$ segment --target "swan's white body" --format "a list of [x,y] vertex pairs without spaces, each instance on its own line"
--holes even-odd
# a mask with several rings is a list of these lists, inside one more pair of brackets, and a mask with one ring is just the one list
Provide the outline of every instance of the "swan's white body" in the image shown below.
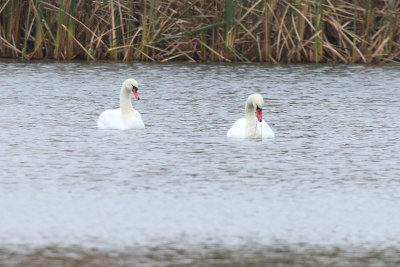
[[116,109],[109,110],[105,110],[98,118],[97,125],[99,129],[116,129],[120,130],[133,129],[144,129],[145,127],[139,112],[133,109],[130,97],[130,92],[133,91],[138,100],[139,98],[137,91],[138,83],[133,79],[127,79],[123,84],[120,93],[120,108]]
[[[268,124],[262,119],[261,109],[264,103],[262,96],[258,94],[253,94],[248,97],[245,106],[245,118],[238,119],[230,129],[227,133],[227,137],[234,138],[274,138],[275,134]],[[259,111],[259,121],[255,116],[255,112],[258,107]]]
[[246,118],[242,118],[237,120],[227,133],[227,137],[236,138],[274,138],[275,135],[273,131],[265,121],[260,122],[255,118],[253,118],[255,127],[248,127],[249,124],[247,123]]

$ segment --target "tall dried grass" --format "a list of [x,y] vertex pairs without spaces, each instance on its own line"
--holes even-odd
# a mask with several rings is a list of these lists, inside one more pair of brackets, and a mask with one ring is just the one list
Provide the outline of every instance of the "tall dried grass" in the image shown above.
[[228,62],[232,61],[279,62],[308,62],[363,63],[396,62],[400,61],[400,0],[226,0],[222,1],[200,0],[108,0],[81,1],[73,0],[28,0],[24,1],[12,0],[0,0],[0,57],[32,59],[50,58],[63,60],[78,59],[96,60],[97,59],[151,61],[168,61],[172,60]]

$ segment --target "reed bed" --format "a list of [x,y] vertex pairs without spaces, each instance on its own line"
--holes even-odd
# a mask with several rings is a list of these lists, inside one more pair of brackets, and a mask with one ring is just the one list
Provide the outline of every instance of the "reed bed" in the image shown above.
[[223,1],[201,0],[113,0],[109,1],[101,0],[86,1],[78,0],[0,0],[0,57],[7,58],[71,60],[72,59],[142,61],[159,61],[164,62],[173,60],[225,62],[237,61],[250,62],[304,62],[367,63],[396,62],[400,61],[400,0],[227,0]]

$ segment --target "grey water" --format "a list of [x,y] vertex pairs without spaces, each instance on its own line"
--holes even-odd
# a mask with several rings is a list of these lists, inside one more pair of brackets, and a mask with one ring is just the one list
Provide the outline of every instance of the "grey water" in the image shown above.
[[[341,265],[387,266],[400,264],[400,66],[362,66],[231,64],[140,63],[80,62],[19,62],[2,60],[0,66],[0,265],[97,265],[163,266],[167,265],[312,266]],[[118,107],[121,83],[128,78],[135,78],[139,83],[140,102],[132,99],[134,108],[142,114],[146,130],[97,130],[96,121],[102,110]],[[265,98],[264,119],[275,130],[275,139],[253,140],[227,139],[226,133],[236,120],[244,116],[244,104],[247,96],[256,91]]]

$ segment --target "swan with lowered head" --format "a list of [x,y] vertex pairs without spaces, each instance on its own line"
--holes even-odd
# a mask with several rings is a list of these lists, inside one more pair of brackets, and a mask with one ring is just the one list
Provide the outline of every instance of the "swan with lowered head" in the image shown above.
[[133,129],[144,129],[145,127],[141,117],[141,114],[132,107],[130,96],[131,90],[137,100],[139,100],[138,89],[138,82],[134,79],[126,79],[122,85],[120,93],[120,108],[116,109],[112,109],[103,111],[99,117],[97,123],[98,129],[116,129],[120,130]]
[[245,106],[245,118],[238,119],[230,129],[227,133],[227,137],[238,138],[274,138],[275,135],[273,131],[269,126],[262,118],[262,108],[264,104],[263,97],[259,94],[253,94],[248,97]]

